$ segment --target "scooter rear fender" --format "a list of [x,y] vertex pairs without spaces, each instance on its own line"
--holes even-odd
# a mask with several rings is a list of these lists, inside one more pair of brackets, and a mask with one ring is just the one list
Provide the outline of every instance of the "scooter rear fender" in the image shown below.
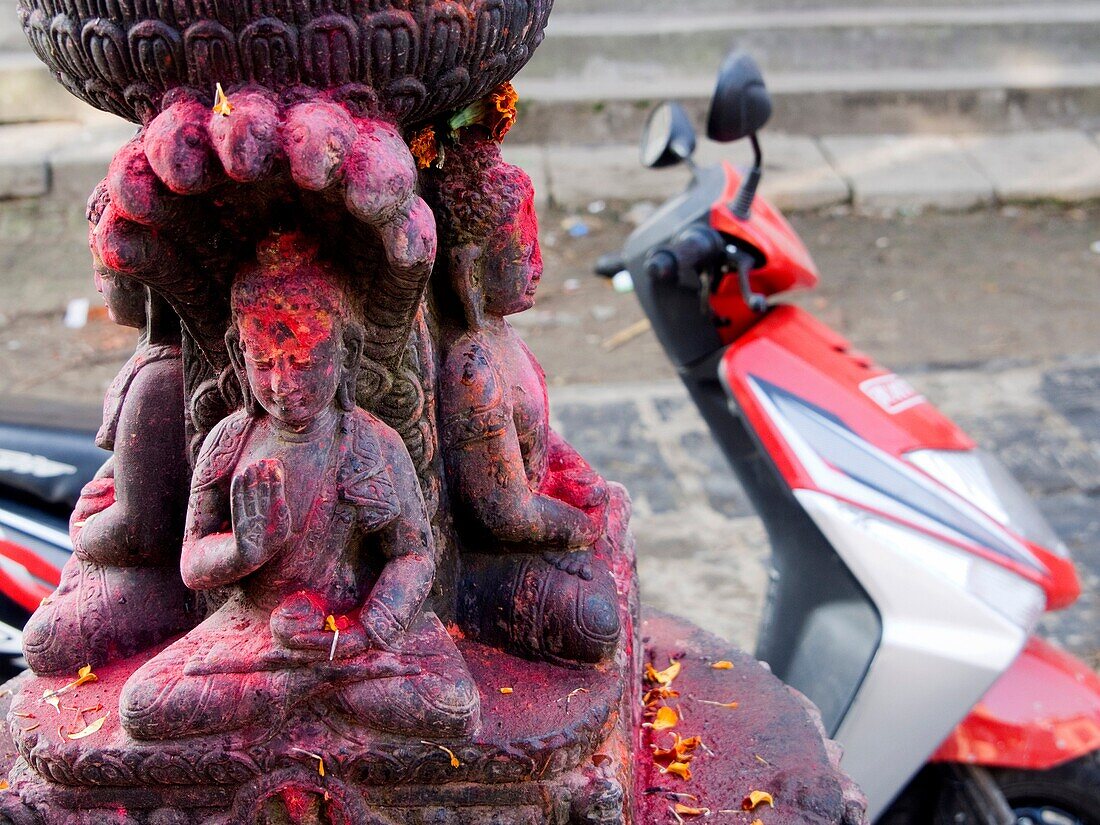
[[935,762],[967,763],[993,767],[1046,770],[1100,749],[1100,679],[1092,669],[1069,654],[1038,638],[1032,638],[1016,661],[942,744],[931,759]]

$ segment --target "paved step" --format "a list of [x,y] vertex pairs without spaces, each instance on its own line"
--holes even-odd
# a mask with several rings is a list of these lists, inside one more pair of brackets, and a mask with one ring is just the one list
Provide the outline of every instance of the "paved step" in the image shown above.
[[547,38],[523,74],[531,79],[605,79],[623,82],[653,81],[672,73],[689,76],[714,72],[733,43],[749,50],[766,71],[868,71],[935,68],[980,69],[1010,65],[1066,67],[1096,59],[1100,32],[1100,2],[1017,7],[828,9],[799,12],[784,11],[672,14],[572,14],[552,18]]
[[[745,11],[774,11],[777,7],[777,0],[555,0],[555,14],[591,13],[620,13],[624,15],[632,15],[636,13],[687,13]],[[928,8],[953,7],[990,6],[989,0],[781,0],[781,8],[800,13],[806,11],[840,7],[857,9],[878,9],[884,7],[924,9]],[[1020,0],[1009,0],[998,5],[1007,9],[1022,6],[1041,6],[1064,3],[1064,0],[1031,0],[1027,3]],[[1080,0],[1085,3],[1091,0]]]
[[[834,133],[881,134],[923,132],[957,133],[1100,126],[1100,62],[1071,67],[1005,67],[983,70],[930,69],[865,72],[769,72],[766,77],[776,105],[770,129],[798,134],[818,135]],[[715,76],[684,76],[671,73],[663,78],[641,81],[579,80],[568,83],[521,76],[516,83],[523,109],[515,133],[521,141],[589,143],[637,141],[651,106],[664,99],[679,99],[685,103],[698,125],[704,122]]]
[[[783,210],[809,210],[849,203],[871,214],[916,208],[966,209],[995,202],[1053,201],[1071,203],[1100,199],[1100,146],[1096,135],[1077,130],[1050,130],[999,135],[831,136],[820,138],[771,132],[764,135],[765,169],[762,193]],[[114,153],[133,133],[133,126],[120,122],[92,127],[78,122],[0,125],[0,200],[41,198],[79,208],[101,177]],[[685,167],[647,171],[640,166],[635,145],[524,144],[510,137],[504,146],[506,159],[524,167],[532,175],[542,207],[550,203],[569,209],[581,209],[594,201],[664,200],[682,190],[689,178]],[[721,146],[702,139],[695,158],[701,166],[727,160],[743,166],[751,159],[747,142]]]

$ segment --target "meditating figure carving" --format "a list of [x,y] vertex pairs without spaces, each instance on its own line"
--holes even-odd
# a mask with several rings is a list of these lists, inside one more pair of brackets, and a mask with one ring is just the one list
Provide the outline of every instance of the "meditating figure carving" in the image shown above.
[[615,584],[598,549],[607,529],[608,485],[550,426],[545,377],[539,363],[504,317],[531,308],[542,271],[532,183],[522,169],[503,163],[496,142],[472,137],[448,151],[442,172],[430,175],[450,281],[437,290],[442,317],[441,432],[449,481],[456,501],[456,517],[465,546],[463,586],[459,596],[464,625],[477,636],[533,657],[565,663],[595,663],[614,651],[620,630]]
[[96,283],[114,323],[143,330],[137,348],[112,383],[105,397],[103,422],[95,440],[101,448],[115,452],[83,490],[69,522],[73,553],[63,568],[59,588],[42,602],[27,624],[23,639],[26,662],[38,674],[72,673],[84,665],[101,666],[150,647],[194,625],[198,619],[194,596],[182,583],[178,563],[190,469],[186,459],[184,428],[184,385],[178,317],[156,293],[137,282],[106,270],[96,262]]
[[397,432],[354,404],[354,388],[363,346],[363,327],[353,316],[341,272],[320,257],[316,245],[299,232],[276,233],[261,244],[256,261],[238,272],[231,291],[232,323],[226,342],[245,395],[245,407],[217,425],[205,441],[193,476],[182,555],[183,580],[195,590],[216,592],[225,587],[224,602],[207,620],[135,671],[121,694],[122,722],[133,737],[151,739],[229,731],[253,725],[276,730],[297,705],[319,699],[361,725],[407,735],[447,737],[470,733],[478,722],[479,698],[464,661],[436,615],[422,608],[436,572],[433,540],[414,466]]

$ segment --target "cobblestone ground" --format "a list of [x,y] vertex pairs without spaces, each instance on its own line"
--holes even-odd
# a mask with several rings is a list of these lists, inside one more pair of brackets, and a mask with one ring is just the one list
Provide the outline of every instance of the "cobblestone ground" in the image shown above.
[[[651,605],[676,612],[752,651],[766,582],[767,544],[762,526],[680,383],[667,381],[602,387],[568,387],[551,390],[552,409],[558,429],[607,477],[624,483],[632,493],[643,598]],[[1042,631],[1100,668],[1100,358],[1074,358],[1029,365],[1010,364],[910,374],[906,377],[975,438],[1004,462],[1034,497],[1075,556],[1085,592],[1073,608],[1044,618]]]

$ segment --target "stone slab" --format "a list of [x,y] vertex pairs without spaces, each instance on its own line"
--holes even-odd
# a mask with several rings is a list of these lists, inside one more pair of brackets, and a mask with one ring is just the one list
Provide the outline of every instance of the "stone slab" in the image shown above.
[[[680,694],[668,704],[679,712],[675,734],[684,738],[699,736],[703,742],[690,764],[690,782],[664,772],[646,751],[655,746],[668,748],[674,732],[643,729],[642,750],[635,772],[635,822],[649,824],[675,821],[672,811],[677,802],[709,811],[714,821],[745,823],[757,818],[770,825],[857,825],[866,822],[866,799],[840,769],[840,748],[827,741],[815,706],[785,685],[758,662],[725,642],[673,617],[649,610],[643,613],[642,633],[647,660],[660,670],[677,660],[682,668],[671,686]],[[742,810],[742,802],[753,791],[769,792],[774,802],[749,813]],[[731,662],[732,668],[717,670],[710,666],[717,661]],[[711,704],[735,701],[736,708]]]
[[62,122],[60,123],[12,124],[0,126],[0,199],[43,196],[49,191],[50,179],[48,164],[48,154],[53,149],[69,140],[81,130],[78,124]]
[[1001,201],[1040,201],[1077,202],[1100,197],[1100,147],[1084,133],[1076,130],[1052,130],[1046,131],[960,137],[959,143],[974,164],[992,181],[996,195]]
[[85,203],[95,186],[102,180],[115,153],[135,132],[136,127],[116,118],[116,124],[105,128],[86,129],[63,146],[50,153],[48,158],[51,172],[51,197],[66,202]]
[[551,200],[557,205],[569,208],[577,208],[594,201],[663,200],[683,190],[689,179],[686,169],[676,167],[659,170],[649,170],[641,166],[637,148],[622,145],[580,146],[548,146],[546,151]]
[[[638,147],[632,143],[586,147],[554,146],[546,150],[545,159],[552,201],[558,206],[571,209],[582,208],[594,200],[662,200],[682,191],[690,179],[686,167],[652,170],[641,166]],[[766,170],[760,192],[782,210],[808,210],[847,202],[850,196],[848,185],[831,167],[813,138],[770,132],[763,136]],[[743,168],[751,162],[752,154],[748,142],[723,145],[702,139],[695,157],[700,166],[717,164],[726,159]]]
[[[817,209],[847,202],[851,195],[848,183],[833,169],[816,140],[812,137],[767,131],[760,136],[764,160],[764,172],[760,193],[780,209],[792,211]],[[718,144],[708,140],[701,140],[695,159],[702,166],[729,160],[740,167],[745,167],[752,163],[752,148],[746,140],[730,144]]]
[[523,168],[531,178],[535,190],[536,206],[541,209],[547,207],[550,201],[550,185],[548,175],[548,167],[545,147],[538,145],[506,142],[502,143],[502,155],[507,162]]
[[915,136],[829,136],[821,138],[821,146],[835,169],[851,185],[854,205],[859,209],[874,213],[885,213],[908,209],[917,210],[930,207],[947,210],[965,210],[992,202],[994,198],[993,183],[977,168],[955,139],[947,136],[919,135]]

